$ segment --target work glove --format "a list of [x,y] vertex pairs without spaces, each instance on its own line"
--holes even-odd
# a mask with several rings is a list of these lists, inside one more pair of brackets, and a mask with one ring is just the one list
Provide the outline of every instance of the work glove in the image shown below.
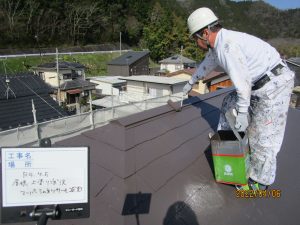
[[244,112],[237,112],[233,113],[238,115],[236,115],[235,127],[237,130],[237,131],[241,132],[245,132],[245,131],[247,128],[249,124],[248,117],[248,113]]
[[189,80],[187,83],[183,88],[183,94],[186,95],[192,90],[193,84],[189,83],[191,82]]

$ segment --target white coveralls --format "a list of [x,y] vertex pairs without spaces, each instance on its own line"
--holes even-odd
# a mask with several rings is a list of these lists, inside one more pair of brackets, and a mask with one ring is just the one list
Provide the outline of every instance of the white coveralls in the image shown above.
[[[250,118],[250,123],[248,129],[248,135],[251,152],[249,173],[251,179],[265,185],[270,185],[275,181],[276,167],[276,157],[281,147],[284,135],[291,92],[294,85],[294,74],[282,61],[278,52],[272,46],[258,38],[248,34],[229,30],[222,28],[218,33],[215,41],[214,48],[210,49],[206,56],[193,75],[190,82],[194,83],[212,71],[218,65],[223,68],[230,77],[237,91],[225,97],[222,106],[218,130],[226,130],[230,129],[227,123],[224,115],[227,110],[234,107],[240,112],[249,112]],[[253,91],[251,86],[266,73],[271,80],[258,90]],[[277,77],[270,71],[280,63],[284,66]]]

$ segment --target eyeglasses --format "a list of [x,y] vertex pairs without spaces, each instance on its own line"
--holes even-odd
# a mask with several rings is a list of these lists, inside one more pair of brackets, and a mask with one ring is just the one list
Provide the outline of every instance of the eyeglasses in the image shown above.
[[193,36],[194,40],[198,41],[196,40],[199,39],[206,41],[206,39],[202,37],[203,33],[202,34],[198,33],[194,33],[196,34],[193,34],[192,38]]

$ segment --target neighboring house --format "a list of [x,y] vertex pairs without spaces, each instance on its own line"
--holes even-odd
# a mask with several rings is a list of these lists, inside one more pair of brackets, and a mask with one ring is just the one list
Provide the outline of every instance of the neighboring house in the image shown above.
[[[188,68],[190,69],[185,69],[166,74],[167,77],[181,78],[180,79],[190,80],[191,78],[191,77],[196,70],[196,68]],[[189,95],[194,96],[201,94],[204,94],[209,92],[207,87],[206,84],[204,84],[202,80],[199,80],[193,87],[193,88]]]
[[96,85],[90,82],[85,80],[85,67],[79,63],[65,62],[59,62],[58,65],[59,77],[57,71],[57,65],[55,61],[51,63],[45,63],[33,68],[35,74],[37,75],[53,88],[55,89],[53,96],[59,103],[65,104],[68,109],[72,111],[79,107],[79,102],[82,97],[84,98],[88,95],[90,90],[94,90]]
[[[168,225],[191,224],[191,225],[216,224],[251,225],[255,222],[260,225],[279,224],[298,224],[300,203],[299,198],[300,183],[299,176],[300,165],[299,144],[300,111],[295,109],[289,109],[288,121],[281,151],[278,155],[278,167],[276,181],[266,195],[236,195],[235,186],[215,183],[211,149],[208,133],[216,131],[223,99],[232,89],[225,89],[185,100],[181,112],[176,112],[170,107],[166,105],[112,121],[106,125],[56,143],[54,147],[65,146],[89,146],[90,162],[90,217],[76,220],[76,225],[87,224],[95,224],[118,225],[129,225],[136,224],[151,225],[155,224]],[[63,220],[63,225],[73,225],[75,220]],[[132,202],[124,201],[131,197]]]
[[41,78],[30,73],[23,73],[25,74],[8,75],[10,76],[0,75],[0,130],[5,130],[28,125],[34,123],[33,108],[34,107],[36,111],[36,122],[41,122],[67,116],[67,113],[59,107],[57,103],[49,95],[53,93],[53,89],[48,86]]
[[203,78],[203,83],[207,85],[207,87],[209,90],[209,92],[212,92],[222,88],[231,87],[233,84],[229,77],[224,71],[221,67],[217,67],[217,68]]
[[96,84],[93,83],[86,80],[80,79],[75,79],[73,80],[67,81],[62,84],[60,90],[60,98],[61,102],[64,102],[69,109],[72,110],[76,109],[81,99],[83,99],[87,100],[88,97],[92,90],[96,90],[95,89]]
[[102,76],[98,77],[90,77],[89,80],[93,83],[97,84],[96,88],[95,86],[96,94],[101,95],[119,95],[120,93],[120,91],[124,91],[126,88],[126,81],[119,79],[122,77],[120,76]]
[[58,79],[57,70],[57,66],[56,62],[46,63],[39,65],[38,66],[33,68],[34,73],[42,78],[45,82],[53,87],[58,87],[59,82],[61,85],[70,80],[79,78],[84,79],[85,79],[85,68],[82,64],[70,62],[63,62],[58,62],[59,68],[60,79]]
[[153,97],[157,97],[181,93],[184,85],[186,84],[187,80],[188,79],[181,79],[168,77],[148,76],[132,76],[130,77],[123,77],[122,79],[127,81],[127,92],[130,93],[135,93],[138,97],[139,95],[141,96],[147,94]]
[[161,71],[174,72],[180,70],[182,70],[188,68],[193,68],[196,66],[196,62],[195,61],[178,54],[159,61],[160,65],[160,69]]
[[149,73],[149,51],[132,51],[126,53],[115,59],[114,59],[108,63],[107,64],[108,75],[111,76],[122,76],[143,75],[148,75]]

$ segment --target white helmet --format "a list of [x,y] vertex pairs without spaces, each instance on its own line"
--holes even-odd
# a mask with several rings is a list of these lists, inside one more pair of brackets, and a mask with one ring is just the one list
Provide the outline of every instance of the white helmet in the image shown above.
[[200,30],[217,21],[218,21],[218,19],[214,13],[213,12],[213,11],[208,8],[204,7],[203,7],[194,11],[189,17],[187,21],[189,30],[190,32],[190,36],[191,36]]

